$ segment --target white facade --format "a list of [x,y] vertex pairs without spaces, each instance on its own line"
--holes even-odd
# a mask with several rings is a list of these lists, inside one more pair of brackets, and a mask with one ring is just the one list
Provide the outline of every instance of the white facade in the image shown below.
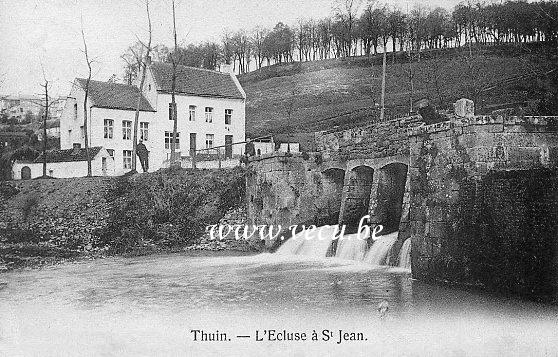
[[[190,156],[190,149],[200,150],[209,147],[224,146],[227,138],[227,144],[245,141],[245,94],[235,76],[231,74],[218,73],[220,75],[229,76],[243,98],[230,98],[215,96],[205,96],[176,94],[178,129],[178,147],[176,151],[185,159]],[[88,131],[90,147],[102,146],[114,157],[114,175],[122,175],[130,170],[129,162],[133,144],[133,127],[135,110],[129,110],[101,107],[90,97],[88,104]],[[172,96],[158,87],[151,69],[147,74],[143,95],[155,111],[140,111],[138,134],[138,141],[142,139],[149,153],[149,172],[155,171],[169,164],[173,126],[173,121],[169,119],[169,106]],[[77,144],[84,148],[85,140],[83,129],[84,108],[83,103],[85,93],[82,87],[76,81],[66,102],[60,120],[60,141],[61,149],[68,149]],[[232,145],[232,150],[220,149],[225,160],[225,154],[236,158],[243,153],[244,145]],[[137,170],[142,171],[138,158]],[[142,138],[144,131],[147,131],[147,138]],[[211,115],[206,117],[206,111],[211,111]],[[217,151],[213,150],[208,153],[215,154]]]
[[256,156],[268,154],[275,152],[287,152],[296,153],[300,152],[300,143],[281,143],[278,149],[275,149],[275,142],[253,141]]
[[[47,175],[52,177],[59,178],[84,177],[87,176],[87,161],[68,161],[66,162],[52,162],[47,163]],[[114,162],[106,150],[102,148],[92,161],[92,176],[113,176],[115,171],[114,166]],[[22,171],[26,167],[30,168],[31,175],[31,179],[42,176],[43,172],[43,163],[39,162],[34,162],[16,161],[12,167],[12,179],[17,180],[22,179]]]
[[[100,146],[105,148],[114,160],[114,170],[113,175],[120,175],[130,171],[128,159],[126,167],[124,162],[125,154],[131,154],[133,147],[133,129],[129,130],[129,135],[124,136],[124,127],[131,123],[132,129],[135,118],[135,111],[93,107],[94,103],[88,100],[88,121],[89,147]],[[83,104],[85,92],[80,86],[74,85],[65,105],[60,121],[60,141],[61,149],[68,149],[73,148],[74,144],[80,144],[81,148],[85,146],[85,138],[83,134]],[[149,172],[159,169],[161,165],[156,165],[157,161],[152,159],[151,153],[156,152],[155,137],[152,133],[156,131],[153,112],[140,111],[139,123],[148,123],[148,139],[144,143],[150,153],[149,164],[150,162]],[[107,125],[107,135],[105,135],[105,123],[110,124],[112,120],[112,136],[109,124]],[[138,129],[138,138],[140,134]]]
[[[198,150],[208,148],[211,144],[208,139],[213,135],[212,146],[225,146],[225,137],[228,135],[232,137],[232,143],[243,142],[245,138],[245,99],[226,98],[195,96],[180,94],[176,94],[175,98],[177,109],[177,131],[179,135],[178,152],[184,157],[190,157],[190,149],[194,147]],[[153,153],[154,160],[168,165],[171,151],[170,146],[165,147],[165,133],[173,133],[173,122],[169,117],[169,105],[172,101],[171,94],[156,90],[157,86],[152,74],[149,70],[146,78],[144,90],[145,96],[156,111],[155,115],[157,124],[154,134],[159,138],[156,149]],[[232,145],[232,153],[235,158],[243,154],[244,145]],[[229,124],[225,123],[225,110],[232,110]],[[206,120],[206,108],[212,108],[211,121]],[[241,92],[244,93],[235,76],[231,75]],[[194,120],[190,120],[190,111],[192,105],[194,112]],[[215,150],[201,152],[216,154]],[[225,155],[225,150],[221,147],[221,153]],[[195,143],[192,141],[195,135]]]

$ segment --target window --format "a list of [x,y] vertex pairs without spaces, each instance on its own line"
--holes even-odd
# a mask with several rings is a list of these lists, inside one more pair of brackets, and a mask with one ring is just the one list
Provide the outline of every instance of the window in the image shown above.
[[232,119],[232,109],[225,109],[225,125],[231,125]]
[[83,139],[85,136],[84,126],[80,126],[80,130],[81,136]]
[[148,91],[151,91],[151,84],[148,84]]
[[74,105],[74,120],[77,120],[78,116],[78,107],[76,102]]
[[192,105],[190,105],[189,108],[189,121],[195,121],[196,113],[196,106]]
[[211,107],[206,107],[205,110],[205,121],[209,123],[212,123],[213,117],[213,108]]
[[81,147],[81,143],[73,143],[73,149],[80,149]]
[[130,150],[123,150],[123,168],[126,169],[131,169],[132,167],[132,151]]
[[123,140],[131,140],[131,136],[132,122],[130,121],[122,121],[122,128],[123,136]]
[[104,138],[108,139],[112,139],[113,137],[113,129],[114,121],[111,119],[104,119]]
[[148,136],[149,129],[148,125],[150,125],[146,122],[140,122],[140,140],[144,141],[148,141],[149,135]]
[[[173,132],[170,132],[166,131],[165,134],[165,149],[171,149],[172,138],[173,136]],[[180,149],[180,133],[177,132],[176,136],[175,149]]]
[[111,158],[115,159],[114,158],[114,149],[106,149]]
[[206,149],[213,148],[214,144],[214,134],[206,134]]
[[[173,103],[169,103],[169,120],[173,120]],[[176,102],[174,106],[176,109]]]

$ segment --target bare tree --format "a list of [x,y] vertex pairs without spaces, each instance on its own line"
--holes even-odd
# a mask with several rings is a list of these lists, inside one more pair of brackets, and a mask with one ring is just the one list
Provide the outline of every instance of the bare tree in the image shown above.
[[138,89],[138,94],[137,98],[135,115],[134,124],[133,139],[132,162],[132,171],[136,171],[137,163],[137,159],[136,154],[140,109],[141,104],[143,95],[143,89],[146,76],[147,66],[147,62],[149,58],[151,49],[152,35],[152,29],[150,13],[149,6],[149,1],[145,0],[148,23],[148,32],[149,36],[147,45],[141,44],[145,47],[146,51],[145,57],[135,56],[138,64],[138,71],[141,67],[141,77]]
[[176,99],[175,97],[176,87],[177,67],[179,60],[177,57],[179,55],[177,39],[176,25],[176,21],[175,0],[172,0],[173,29],[174,46],[174,50],[170,57],[171,57],[172,69],[171,97],[171,109],[173,124],[173,131],[171,147],[171,166],[180,166],[180,160],[177,160],[176,153],[177,125],[177,112]]
[[344,47],[343,49],[346,57],[351,55],[351,50],[355,35],[355,27],[358,17],[357,17],[363,0],[335,0],[333,9],[335,17],[338,20],[342,27],[344,32],[344,37],[343,39]]
[[44,89],[45,102],[44,107],[43,130],[43,173],[42,177],[45,178],[47,177],[47,153],[46,155],[47,147],[47,120],[49,113],[49,97],[48,90],[49,82],[46,77],[44,70],[44,68],[42,68],[44,82],[45,83],[41,85]]
[[133,85],[134,83],[140,76],[145,55],[145,46],[141,41],[137,41],[127,49],[125,53],[121,55],[121,59],[125,60],[124,73],[124,79],[125,83],[129,85]]
[[[89,57],[87,45],[83,25],[83,19],[81,19],[81,31],[84,47],[83,51],[85,56],[86,63],[88,68],[88,75],[85,86],[84,90],[85,92],[83,105],[84,115],[84,123],[83,127],[84,135],[84,144],[86,153],[87,167],[87,177],[93,176],[92,175],[91,159],[89,153],[88,125],[88,105],[89,87],[91,79],[92,73],[92,66],[91,68],[92,61]],[[45,141],[46,143],[46,136]]]

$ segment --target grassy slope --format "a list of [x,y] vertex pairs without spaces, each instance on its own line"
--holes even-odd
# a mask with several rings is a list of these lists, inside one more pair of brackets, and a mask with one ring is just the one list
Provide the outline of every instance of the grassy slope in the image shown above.
[[[378,117],[378,110],[372,108],[380,102],[381,82],[381,56],[370,59],[361,57],[348,60],[339,59],[271,66],[245,75],[239,78],[247,94],[247,130],[249,135],[258,135],[270,133],[287,133],[322,130],[343,123],[369,120],[370,116]],[[420,62],[413,62],[414,80],[414,101],[426,98],[439,107],[447,107],[457,99],[471,96],[471,90],[479,90],[518,76],[531,76],[548,71],[552,66],[552,56],[538,47],[526,48],[499,47],[472,50],[474,61],[468,61],[469,51],[462,49],[424,52]],[[388,56],[386,98],[387,116],[400,116],[408,113],[410,92],[408,69],[409,65],[401,53],[393,65],[391,55]],[[501,84],[477,98],[477,109],[488,109],[492,105],[529,100],[530,79]],[[287,109],[293,107],[290,121]],[[326,120],[332,117],[339,117],[332,120]]]

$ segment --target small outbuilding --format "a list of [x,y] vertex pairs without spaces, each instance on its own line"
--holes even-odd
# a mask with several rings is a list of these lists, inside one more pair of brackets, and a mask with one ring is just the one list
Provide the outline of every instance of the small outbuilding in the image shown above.
[[[61,178],[82,177],[87,175],[87,157],[85,148],[76,147],[72,149],[56,150],[47,151],[46,155],[47,167],[47,175],[56,178]],[[89,150],[89,157],[91,158],[92,176],[114,176],[114,161],[105,148],[101,147],[91,147]],[[12,178],[15,180],[35,178],[43,176],[43,153],[33,161],[17,161],[13,164],[12,171]]]

